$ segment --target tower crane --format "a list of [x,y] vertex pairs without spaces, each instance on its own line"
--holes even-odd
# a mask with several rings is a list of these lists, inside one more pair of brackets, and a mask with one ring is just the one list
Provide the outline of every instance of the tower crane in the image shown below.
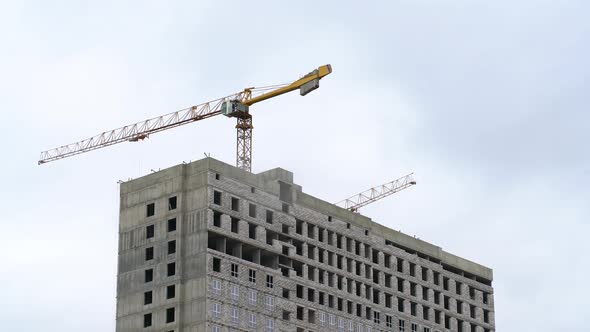
[[413,177],[413,172],[407,175],[392,181],[369,189],[334,204],[357,213],[359,208],[381,199],[395,193],[417,184]]
[[252,162],[252,116],[249,109],[253,104],[296,90],[300,89],[300,95],[304,96],[319,87],[319,80],[332,72],[331,64],[321,66],[297,80],[291,83],[259,87],[247,88],[240,92],[221,98],[164,115],[101,133],[87,139],[41,152],[39,165],[124,142],[136,142],[146,139],[152,134],[169,129],[222,114],[228,117],[235,117],[237,120],[236,166],[250,173]]

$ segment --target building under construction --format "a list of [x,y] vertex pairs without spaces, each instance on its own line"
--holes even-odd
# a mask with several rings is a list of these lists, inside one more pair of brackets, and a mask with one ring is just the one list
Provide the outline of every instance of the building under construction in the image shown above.
[[188,331],[288,331],[301,332],[326,330],[363,332],[384,331],[432,332],[439,331],[479,332],[495,331],[494,319],[493,274],[491,269],[446,252],[439,247],[383,226],[367,217],[303,193],[301,186],[294,183],[292,172],[279,168],[255,174],[210,158],[179,165],[121,184],[118,274],[117,287],[117,331]]

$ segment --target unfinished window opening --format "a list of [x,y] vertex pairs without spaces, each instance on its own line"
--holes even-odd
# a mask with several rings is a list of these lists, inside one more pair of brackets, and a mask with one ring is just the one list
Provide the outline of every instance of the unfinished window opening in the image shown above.
[[309,309],[308,310],[308,322],[312,324],[315,324],[316,322],[316,318],[315,320],[316,315],[315,310]]
[[255,187],[251,187],[250,190],[251,193],[255,193],[256,189],[255,191]]
[[475,318],[475,307],[476,306],[469,304],[470,310],[470,316],[471,318]]
[[461,289],[462,287],[462,283],[458,282],[456,282],[456,293],[457,295],[461,295],[462,293]]
[[430,312],[429,307],[423,307],[423,318],[426,320],[430,320],[429,314]]
[[148,292],[144,292],[144,305],[147,305],[152,303],[152,291],[146,291]]
[[214,190],[214,196],[213,203],[217,205],[221,205],[222,203],[222,193],[218,191]]
[[448,316],[445,315],[444,322],[445,320],[445,327],[446,329],[450,329],[450,318],[452,317]]
[[293,261],[292,263],[293,265],[293,269],[298,277],[303,277],[303,265],[302,263],[297,261]]
[[485,323],[489,323],[489,311],[484,309],[483,312],[483,316],[484,316],[483,318]]
[[372,318],[372,311],[370,307],[366,307],[365,310],[365,317],[367,320],[371,320]]
[[146,227],[146,238],[149,239],[149,238],[153,238],[155,234],[155,226],[153,225],[149,225],[147,226]]
[[219,258],[215,258],[214,256],[213,261],[213,271],[217,272],[221,272],[221,259]]
[[441,324],[441,318],[440,320],[441,315],[441,311],[437,310],[434,310],[434,319],[436,324]]
[[255,224],[249,223],[249,238],[252,239],[256,239],[256,232],[257,226]]
[[285,310],[283,310],[282,316],[284,321],[289,321],[290,319],[290,312]]
[[272,224],[273,222],[273,211],[269,210],[266,210],[266,223]]
[[342,249],[342,236],[340,234],[336,234],[336,244],[337,248]]
[[426,288],[428,287],[422,286],[422,299],[426,301],[428,300],[428,290],[430,289]]
[[328,221],[331,222],[332,220],[332,216],[328,216]]
[[176,218],[172,218],[174,219],[169,219],[167,223],[167,231],[170,232],[176,231]]
[[315,237],[315,225],[307,223],[307,237],[311,239],[314,239]]
[[385,297],[385,306],[388,308],[392,308],[392,300],[393,296],[392,294],[384,293]]
[[416,286],[418,285],[414,284],[416,283],[410,282],[410,295],[412,296],[416,296]]
[[167,276],[172,276],[176,274],[176,266],[175,262],[172,262],[167,264]]
[[488,301],[489,295],[489,294],[485,292],[483,292],[483,302],[484,304],[488,304],[489,300]]
[[308,288],[308,292],[307,297],[308,301],[313,302],[315,302],[315,290],[312,288]]
[[380,275],[379,271],[375,270],[373,274],[373,281],[375,284],[379,284],[380,279],[379,276]]
[[445,309],[449,310],[449,297],[445,295],[443,297],[443,304]]
[[168,254],[175,254],[176,252],[176,240],[173,240],[168,242]]
[[296,310],[297,316],[297,320],[303,320],[304,318],[304,308],[299,306],[298,305]]
[[231,199],[231,209],[234,211],[239,211],[239,198],[233,197]]
[[456,306],[457,312],[458,314],[462,314],[463,312],[463,302],[458,300],[456,302]]
[[282,233],[287,234],[289,234],[289,226],[285,224],[283,224],[282,227]]
[[467,332],[465,331],[464,331],[463,326],[463,321],[458,319],[457,320],[457,331],[459,332]]
[[145,327],[143,328],[152,326],[152,314],[150,313],[146,313],[148,314],[144,314],[144,324],[142,325]]
[[289,289],[283,288],[282,291],[282,297],[288,299],[290,298],[290,293]]
[[318,260],[320,263],[324,263],[324,256],[325,250],[320,248],[318,248]]
[[435,285],[440,285],[440,279],[439,281],[440,275],[440,273],[435,271],[433,271],[433,281]]
[[416,265],[413,263],[409,263],[410,276],[415,277],[416,271]]
[[166,323],[171,323],[175,321],[175,308],[173,307],[171,308],[167,308],[166,311]]
[[239,233],[239,219],[234,217],[231,217],[231,232],[235,233]]
[[168,206],[169,210],[173,210],[177,208],[177,196],[174,196],[169,198]]
[[155,214],[155,203],[150,203],[146,205],[146,213],[147,217],[154,216]]
[[365,253],[364,251],[365,257],[368,261],[369,258],[370,260],[371,248],[369,244],[365,244]]
[[285,203],[282,203],[282,212],[287,213],[289,213],[289,205]]
[[253,218],[256,218],[256,205],[251,203],[249,205],[249,216]]
[[145,260],[148,261],[152,260],[154,257],[154,248],[152,247],[149,247],[145,248]]
[[428,277],[428,269],[424,267],[421,267],[422,280],[425,281],[427,281]]
[[405,311],[404,306],[404,299],[398,297],[397,299],[398,301],[398,310],[399,312],[403,312]]
[[369,230],[365,230],[364,232],[365,236],[368,236],[369,234]]
[[304,222],[300,220],[296,219],[296,234],[302,235],[302,230]]
[[367,300],[371,300],[372,291],[372,287],[368,285],[365,285],[365,296]]
[[144,271],[144,282],[147,283],[153,281],[153,269],[148,269]]
[[390,274],[385,273],[384,276],[384,281],[385,287],[392,288],[392,275]]
[[372,259],[373,263],[378,264],[379,262],[379,251],[374,249],[373,248],[372,255]]
[[175,285],[168,285],[166,289],[166,299],[170,299],[175,298]]
[[333,241],[334,233],[332,231],[328,231],[327,234],[328,245],[334,245]]
[[302,299],[303,299],[304,289],[305,288],[301,285],[297,284],[296,287],[296,297]]
[[434,291],[434,303],[438,305],[440,305],[440,293],[441,295],[440,291]]
[[449,289],[449,278],[445,277],[443,277],[443,289],[448,291]]
[[411,301],[411,305],[410,309],[411,313],[412,316],[416,316],[417,314],[417,304],[412,302]]
[[399,292],[403,292],[404,288],[403,283],[404,285],[404,280],[400,278],[398,278],[397,281],[397,287]]
[[221,227],[221,219],[222,213],[217,211],[214,211],[213,214],[213,225],[216,227]]
[[371,271],[372,269],[370,265],[369,264],[365,264],[365,278],[367,279],[371,279]]

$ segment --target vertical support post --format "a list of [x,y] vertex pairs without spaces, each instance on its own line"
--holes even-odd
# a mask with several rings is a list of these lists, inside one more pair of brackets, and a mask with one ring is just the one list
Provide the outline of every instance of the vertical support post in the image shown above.
[[246,171],[251,172],[252,152],[252,117],[248,112],[245,115],[237,118],[237,122],[236,126],[237,132],[236,160],[236,166],[241,169]]

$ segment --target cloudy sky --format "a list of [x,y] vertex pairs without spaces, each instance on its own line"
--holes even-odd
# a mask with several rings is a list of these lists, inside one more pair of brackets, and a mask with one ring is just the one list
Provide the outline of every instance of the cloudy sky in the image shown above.
[[321,81],[321,88],[303,98],[295,92],[254,106],[254,173],[279,166],[292,171],[306,192],[331,202],[414,171],[419,185],[363,209],[362,213],[385,225],[439,245],[446,250],[493,268],[498,331],[587,331],[590,264],[590,189],[589,125],[588,104],[590,76],[590,3],[586,1],[419,1],[200,1],[3,1],[0,5],[0,142],[3,155],[0,230],[0,321],[6,331],[114,331],[118,205],[118,180],[140,177],[153,170],[204,157],[203,152],[233,165],[236,134],[233,120],[217,117],[152,136],[146,143],[127,143],[38,167],[38,152],[111,129],[233,93],[247,87],[288,81],[330,62],[335,72]]

